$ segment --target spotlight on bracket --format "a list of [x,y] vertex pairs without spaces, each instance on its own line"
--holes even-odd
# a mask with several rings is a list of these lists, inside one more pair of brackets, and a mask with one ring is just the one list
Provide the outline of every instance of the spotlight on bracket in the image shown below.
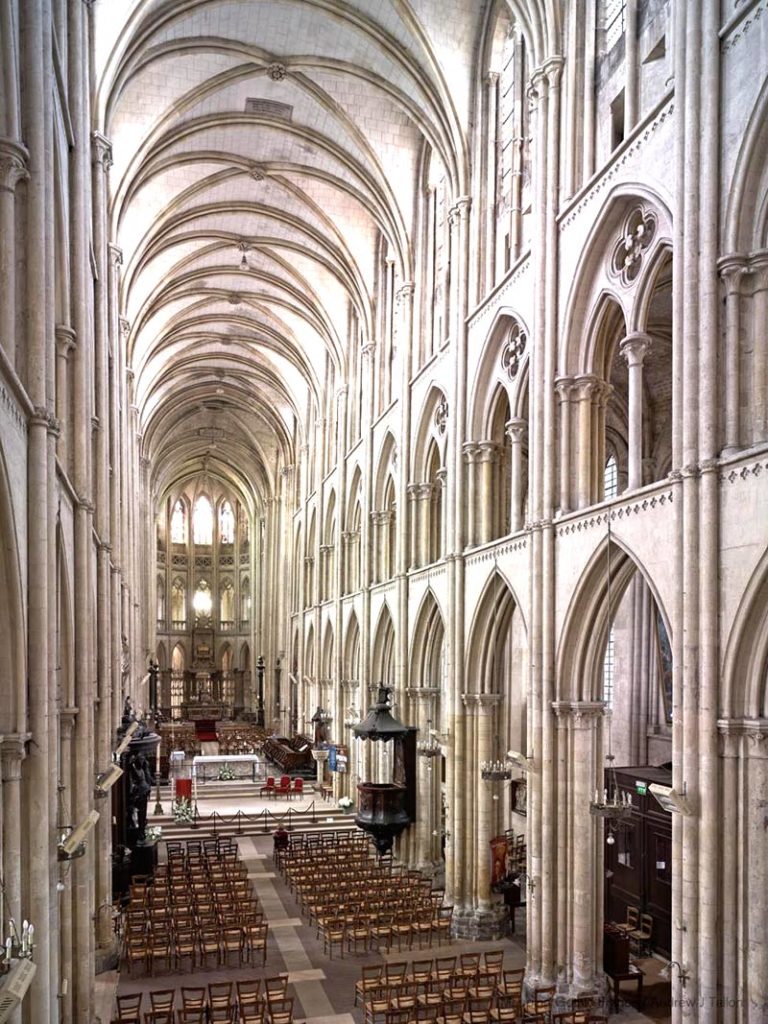
[[692,812],[686,796],[686,786],[684,785],[682,794],[670,787],[660,784],[654,783],[649,785],[648,789],[663,809],[671,813],[676,813],[685,816],[689,816]]
[[119,758],[122,755],[129,745],[134,734],[139,727],[139,721],[133,721],[127,729],[121,742],[115,751],[115,757]]
[[58,848],[58,860],[65,860],[75,859],[83,855],[85,851],[84,841],[100,818],[99,812],[92,810],[77,827],[60,841]]
[[534,763],[533,759],[528,757],[522,753],[514,750],[509,750],[506,754],[506,759],[525,772],[529,772],[534,770]]
[[94,798],[99,799],[104,798],[108,793],[111,788],[123,774],[123,769],[117,764],[113,764],[106,771],[99,774],[95,783]]

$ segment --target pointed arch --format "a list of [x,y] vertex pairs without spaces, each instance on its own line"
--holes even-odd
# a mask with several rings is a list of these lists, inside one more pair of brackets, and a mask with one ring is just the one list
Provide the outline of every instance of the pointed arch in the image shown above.
[[375,627],[371,661],[372,681],[379,682],[389,685],[395,685],[395,630],[389,607],[385,601],[382,607]]
[[442,613],[433,591],[429,588],[423,598],[416,614],[410,661],[410,677],[412,685],[419,687],[437,688],[442,692],[444,680],[444,657],[445,625]]
[[743,593],[739,608],[730,632],[723,661],[723,691],[721,699],[721,717],[734,719],[749,718],[768,718],[768,550],[758,561]]
[[4,599],[4,610],[0,618],[0,636],[6,669],[3,683],[0,687],[0,733],[24,733],[26,712],[23,681],[27,678],[24,605],[17,533],[9,479],[4,454],[0,448],[0,582]]
[[411,480],[418,481],[428,479],[427,468],[431,450],[436,448],[439,454],[440,463],[444,464],[447,437],[446,420],[449,414],[447,399],[443,389],[432,383],[422,406],[421,411],[416,419],[418,425],[412,452],[412,463]]
[[515,409],[519,406],[518,394],[523,387],[527,387],[529,352],[529,330],[524,320],[518,312],[510,307],[502,307],[497,312],[486,339],[473,383],[468,404],[469,437],[473,440],[485,439],[490,408],[499,387],[503,388],[507,393],[510,409]]
[[353,609],[347,624],[344,642],[343,663],[344,679],[360,683],[360,630],[357,616]]
[[630,582],[636,572],[640,573],[651,592],[670,641],[673,637],[668,615],[660,598],[658,588],[629,548],[612,534],[611,539],[603,538],[593,553],[574,590],[565,619],[557,654],[557,699],[563,701],[601,701],[604,658],[610,627]]
[[505,683],[503,670],[505,650],[513,615],[520,607],[513,589],[501,571],[496,566],[485,584],[475,610],[469,636],[466,661],[467,692],[504,695]]

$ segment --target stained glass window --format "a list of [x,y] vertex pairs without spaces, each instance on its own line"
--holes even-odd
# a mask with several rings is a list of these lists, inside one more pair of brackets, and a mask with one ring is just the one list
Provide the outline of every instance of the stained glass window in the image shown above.
[[210,501],[204,494],[197,498],[195,503],[193,515],[193,532],[195,544],[206,545],[212,544],[213,532],[213,509]]

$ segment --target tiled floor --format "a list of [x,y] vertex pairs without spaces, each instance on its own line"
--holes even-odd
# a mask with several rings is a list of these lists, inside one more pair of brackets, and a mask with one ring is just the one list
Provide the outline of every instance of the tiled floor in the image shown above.
[[[257,976],[266,977],[283,972],[289,973],[290,992],[295,998],[296,1020],[322,1024],[359,1024],[363,1018],[362,1009],[354,1006],[354,986],[363,963],[381,962],[382,957],[375,953],[345,954],[342,959],[336,951],[332,960],[323,953],[322,944],[300,916],[297,905],[271,859],[271,836],[239,837],[238,843],[256,892],[263,906],[270,925],[266,968],[232,967],[157,975],[154,979],[141,976],[129,977],[125,971],[119,977],[119,993],[127,993],[172,988],[179,990],[185,986],[201,986],[213,981],[244,979]],[[459,953],[467,949],[505,949],[505,967],[523,966],[525,961],[524,936],[483,943],[453,942],[450,947],[442,946],[444,952]],[[613,1018],[628,1024],[638,1024],[650,1020],[625,1003],[620,1014]],[[398,953],[394,951],[382,959],[400,960],[418,956],[418,951]],[[103,1024],[111,1019],[105,1004],[101,1017]],[[108,985],[102,985],[105,998],[109,981],[103,976]],[[437,946],[430,955],[437,955]]]

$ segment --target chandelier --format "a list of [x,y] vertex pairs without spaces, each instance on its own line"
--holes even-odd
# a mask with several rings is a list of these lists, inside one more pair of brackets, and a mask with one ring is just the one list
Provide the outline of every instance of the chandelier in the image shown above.
[[13,917],[8,921],[9,931],[4,944],[5,953],[0,965],[0,972],[7,973],[10,969],[13,960],[33,959],[35,926],[25,920],[23,921],[22,930],[20,935]]
[[482,762],[480,764],[480,772],[482,780],[495,782],[511,780],[513,775],[511,762],[505,759],[504,761],[499,760]]
[[426,759],[431,759],[440,755],[441,749],[436,735],[431,728],[431,719],[427,719],[427,734],[425,738],[417,742],[416,749],[417,755]]

